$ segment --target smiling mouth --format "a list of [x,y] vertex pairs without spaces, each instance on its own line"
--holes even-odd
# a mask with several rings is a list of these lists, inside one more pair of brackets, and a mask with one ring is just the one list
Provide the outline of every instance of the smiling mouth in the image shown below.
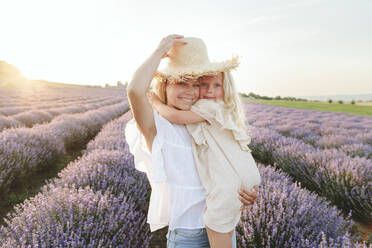
[[180,99],[186,102],[192,103],[193,101],[193,99],[191,98],[184,98],[180,97]]

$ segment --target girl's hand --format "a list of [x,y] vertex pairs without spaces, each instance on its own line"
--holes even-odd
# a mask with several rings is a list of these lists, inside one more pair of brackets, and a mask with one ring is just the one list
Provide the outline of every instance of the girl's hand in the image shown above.
[[162,54],[162,58],[168,57],[168,53],[172,47],[172,46],[185,45],[188,43],[181,39],[185,37],[184,36],[175,34],[171,35],[169,35],[161,40],[160,44],[158,46],[157,50]]
[[251,204],[253,204],[258,196],[258,185],[254,186],[252,191],[250,192],[244,189],[243,188],[239,190],[239,199],[243,204],[243,206],[241,208],[241,210],[244,210],[244,208]]

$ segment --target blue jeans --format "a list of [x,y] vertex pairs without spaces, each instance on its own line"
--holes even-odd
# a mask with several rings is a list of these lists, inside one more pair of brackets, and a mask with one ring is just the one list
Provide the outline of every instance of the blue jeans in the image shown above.
[[[205,228],[191,229],[180,228],[176,228],[174,231],[168,229],[168,232],[166,236],[167,240],[167,248],[210,248],[207,232]],[[235,248],[237,247],[236,242],[236,233],[234,228],[232,239],[232,247]]]

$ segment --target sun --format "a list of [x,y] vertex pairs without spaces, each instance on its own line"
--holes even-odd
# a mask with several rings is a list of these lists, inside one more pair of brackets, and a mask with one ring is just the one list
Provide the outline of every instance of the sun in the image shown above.
[[27,92],[27,90],[38,88],[36,89],[44,88],[45,86],[46,85],[39,80],[31,80],[26,78],[17,67],[8,63],[4,61],[0,61],[0,87],[6,87],[22,89],[26,90],[22,92]]

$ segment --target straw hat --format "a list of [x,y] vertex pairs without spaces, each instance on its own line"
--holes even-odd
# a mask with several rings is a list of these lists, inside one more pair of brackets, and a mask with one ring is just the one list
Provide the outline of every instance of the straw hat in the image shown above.
[[209,59],[206,45],[200,38],[190,37],[186,37],[182,39],[188,43],[182,46],[173,46],[168,53],[168,62],[165,68],[156,72],[154,76],[162,80],[167,79],[171,81],[179,81],[192,78],[197,78],[203,75],[215,75],[221,72],[230,70],[235,68],[239,65],[238,56],[233,56],[231,60],[227,60],[220,62],[211,62]]

